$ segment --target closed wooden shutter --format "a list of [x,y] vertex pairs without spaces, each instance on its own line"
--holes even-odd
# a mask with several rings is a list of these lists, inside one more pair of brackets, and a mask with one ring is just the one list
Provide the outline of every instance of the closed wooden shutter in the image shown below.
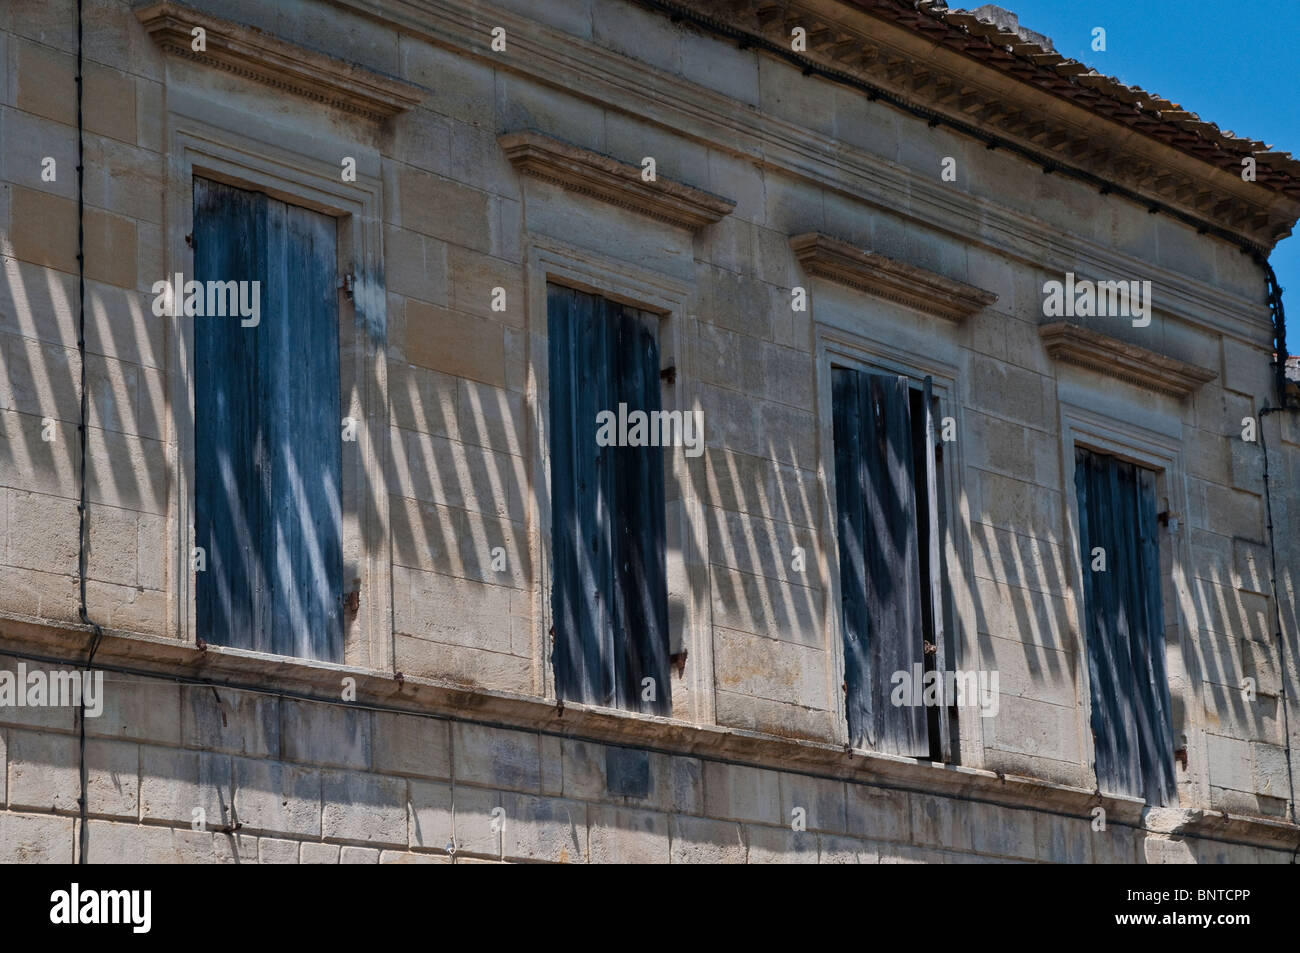
[[[1165,671],[1161,585],[1159,569],[1155,473],[1115,457],[1077,448],[1075,476],[1079,515],[1095,762],[1099,787],[1105,792],[1146,798],[1150,804],[1165,805],[1175,796],[1168,684]],[[1105,558],[1104,569],[1094,569],[1098,549]]]
[[[924,667],[924,636],[911,411],[908,378],[871,374],[845,368],[832,369],[833,420],[845,662],[846,704],[851,742],[856,746],[913,757],[930,756],[926,709],[918,705],[894,706],[890,699],[892,676],[901,671],[910,680],[916,664]],[[923,598],[932,599],[928,583]]]
[[341,441],[336,244],[334,219],[256,193],[197,178],[194,185],[195,281],[260,281],[260,320],[256,326],[243,327],[239,316],[195,318],[195,544],[206,547],[207,570],[196,574],[196,613],[199,636],[209,642],[298,657],[335,661],[343,659],[341,512]]
[[[620,403],[648,414],[660,410],[657,320],[654,316],[590,294],[550,284],[548,294],[554,646],[553,655],[557,693],[563,699],[633,710],[666,713],[671,710],[668,652],[663,452],[658,446],[598,446],[597,414],[608,410],[618,414]],[[643,681],[652,678],[652,698],[646,698]]]

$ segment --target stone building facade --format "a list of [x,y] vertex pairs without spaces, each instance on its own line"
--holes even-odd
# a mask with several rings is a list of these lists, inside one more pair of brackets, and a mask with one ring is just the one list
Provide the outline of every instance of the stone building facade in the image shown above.
[[[285,0],[86,0],[83,81],[87,531],[78,528],[81,487],[75,4],[12,0],[0,12],[0,669],[76,671],[90,656],[103,679],[102,713],[85,719],[85,792],[77,706],[0,704],[0,859],[261,862],[911,862],[915,861],[1290,862],[1300,837],[1295,815],[1296,566],[1300,553],[1300,421],[1280,403],[1264,256],[1300,216],[1300,164],[1061,57],[997,9],[973,15],[897,0]],[[196,329],[205,318],[157,313],[158,282],[195,275],[195,181],[228,185],[334,220],[338,271],[340,656],[276,653],[200,636],[196,556]],[[558,699],[556,690],[548,286],[577,289],[654,316],[664,409],[703,412],[703,452],[666,447],[663,510],[671,707],[658,715]],[[992,715],[959,708],[940,757],[893,755],[850,739],[836,481],[833,368],[929,380],[937,429],[938,608],[948,669],[997,674]],[[1163,805],[1098,784],[1085,574],[1075,470],[1079,447],[1125,461],[1154,476],[1163,657],[1175,794]],[[1150,282],[1147,319],[1048,313],[1046,285],[1068,280]],[[303,362],[333,341],[299,340]]]

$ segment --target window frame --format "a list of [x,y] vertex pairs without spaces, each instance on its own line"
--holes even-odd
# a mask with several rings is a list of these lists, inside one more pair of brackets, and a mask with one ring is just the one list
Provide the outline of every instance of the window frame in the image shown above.
[[[837,499],[833,423],[832,367],[847,367],[870,373],[905,376],[919,384],[927,376],[932,379],[932,394],[938,404],[934,417],[940,433],[945,417],[955,418],[958,440],[944,444],[943,460],[937,463],[936,473],[943,486],[938,498],[942,513],[940,546],[944,565],[942,596],[948,668],[957,669],[966,659],[979,658],[975,635],[973,604],[965,593],[972,564],[969,537],[959,504],[961,496],[960,477],[964,470],[962,458],[962,409],[957,390],[958,368],[943,361],[870,340],[840,328],[816,322],[816,374],[819,456],[819,493],[821,501],[819,571],[827,608],[823,622],[825,644],[828,655],[828,689],[834,701],[836,741],[843,746],[850,743],[843,686],[845,679],[844,638],[837,521]],[[979,718],[958,717],[956,734],[950,739],[955,763],[978,766],[983,761],[982,732]]]
[[[393,667],[391,556],[386,473],[389,437],[386,356],[386,296],[383,282],[382,197],[378,150],[359,143],[341,143],[326,151],[320,142],[298,141],[318,147],[310,153],[283,148],[284,132],[274,121],[205,103],[200,111],[185,97],[176,96],[184,111],[167,112],[170,163],[167,182],[165,235],[162,252],[166,279],[179,272],[192,279],[194,259],[187,240],[193,232],[193,179],[197,176],[253,191],[333,217],[337,223],[338,275],[355,274],[352,298],[339,294],[340,411],[358,421],[356,444],[343,444],[342,485],[343,590],[351,591],[361,579],[358,612],[345,615],[343,666],[385,672]],[[169,490],[168,567],[170,592],[168,627],[183,643],[194,644],[197,634],[194,575],[189,566],[194,529],[194,319],[165,317],[169,453],[175,465]],[[320,160],[319,155],[335,152],[357,158],[356,182],[343,182],[338,167]],[[283,657],[249,650],[213,645],[210,650],[279,659]],[[304,659],[308,665],[337,664]]]
[[[1074,393],[1059,396],[1061,468],[1065,524],[1064,557],[1071,596],[1072,649],[1080,661],[1076,668],[1077,725],[1085,767],[1092,779],[1096,778],[1095,740],[1091,728],[1092,711],[1090,678],[1087,661],[1087,624],[1083,573],[1090,570],[1083,564],[1076,484],[1075,447],[1079,447],[1133,463],[1155,472],[1157,513],[1162,504],[1183,517],[1189,512],[1181,435],[1182,420],[1158,413],[1144,416],[1146,423],[1166,428],[1161,430],[1117,418],[1075,402]],[[1169,684],[1171,729],[1174,745],[1188,748],[1189,756],[1202,768],[1194,775],[1175,769],[1175,801],[1166,806],[1173,809],[1188,803],[1208,803],[1208,767],[1203,733],[1194,729],[1199,719],[1189,714],[1202,704],[1200,682],[1193,676],[1196,655],[1192,639],[1184,568],[1190,565],[1190,533],[1185,525],[1176,535],[1164,528],[1159,548],[1166,677]]]

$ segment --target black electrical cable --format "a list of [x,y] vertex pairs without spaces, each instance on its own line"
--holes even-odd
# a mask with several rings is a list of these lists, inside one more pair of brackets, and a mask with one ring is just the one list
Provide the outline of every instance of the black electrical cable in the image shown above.
[[1268,451],[1263,418],[1286,408],[1270,407],[1266,405],[1259,413],[1259,436],[1263,454],[1263,477],[1265,492],[1267,527],[1270,555],[1271,588],[1275,610],[1276,638],[1279,649],[1280,693],[1282,702],[1287,772],[1290,796],[1288,806],[1291,822],[1296,824],[1294,778],[1292,768],[1291,736],[1289,726],[1289,707],[1286,686],[1287,676],[1285,639],[1281,605],[1277,582],[1277,564],[1275,548]]
[[83,95],[83,0],[77,0],[77,67],[76,82],[77,104],[77,177],[79,314],[78,321],[78,347],[80,371],[79,470],[79,546],[78,561],[80,622],[92,627],[92,636],[83,672],[79,717],[79,763],[80,795],[78,801],[80,820],[78,862],[85,865],[88,843],[88,776],[86,760],[85,709],[85,684],[89,680],[94,659],[103,636],[103,629],[90,618],[87,607],[87,514],[87,483],[86,474],[88,407],[85,328],[84,158]]

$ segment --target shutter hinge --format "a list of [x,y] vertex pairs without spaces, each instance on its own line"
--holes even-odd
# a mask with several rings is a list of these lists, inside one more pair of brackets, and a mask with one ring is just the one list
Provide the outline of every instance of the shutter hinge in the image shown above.
[[1160,512],[1157,516],[1157,521],[1159,525],[1167,527],[1170,532],[1177,532],[1180,524],[1179,516],[1167,510]]
[[1184,770],[1187,770],[1188,764],[1188,755],[1187,748],[1184,746],[1176,749],[1173,752],[1175,760],[1181,765]]
[[355,587],[342,595],[341,600],[344,609],[350,614],[355,614],[359,611],[360,591],[360,579],[354,579]]
[[185,235],[185,241],[187,246],[192,249],[196,248],[192,232]]
[[353,300],[354,296],[355,278],[355,274],[350,271],[341,276],[339,280],[338,288],[343,291],[348,300]]
[[681,652],[670,654],[669,659],[670,664],[676,671],[679,678],[684,674],[688,652],[684,648]]
[[675,366],[671,366],[661,369],[659,376],[661,380],[671,385],[675,382],[677,370]]

